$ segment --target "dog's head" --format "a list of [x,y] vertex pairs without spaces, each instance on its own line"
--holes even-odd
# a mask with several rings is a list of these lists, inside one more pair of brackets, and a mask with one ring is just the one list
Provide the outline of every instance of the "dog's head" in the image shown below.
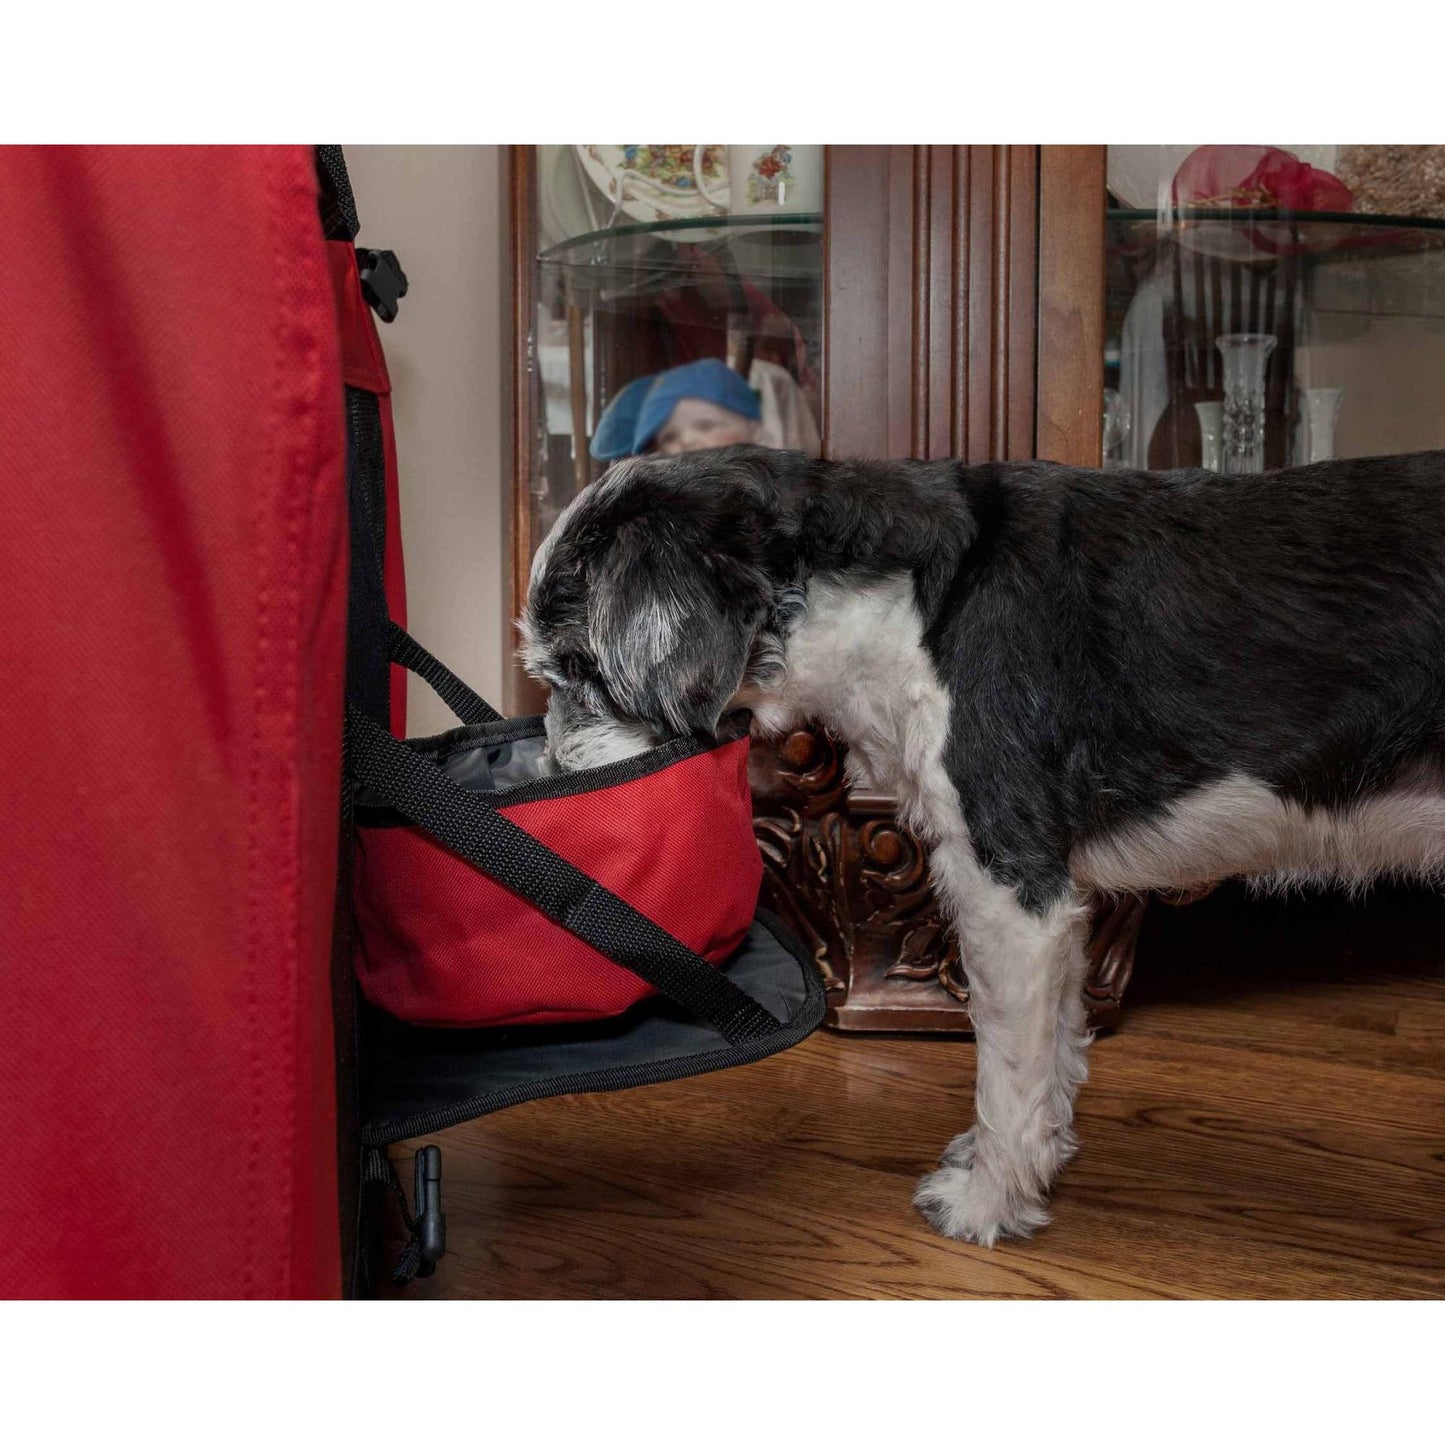
[[645,749],[670,736],[715,733],[729,702],[745,683],[765,681],[780,667],[785,625],[796,591],[784,497],[790,481],[809,465],[802,455],[748,446],[622,462],[577,497],[561,516],[534,559],[526,611],[520,623],[526,669],[551,688],[547,720],[550,761],[564,770],[588,767]]

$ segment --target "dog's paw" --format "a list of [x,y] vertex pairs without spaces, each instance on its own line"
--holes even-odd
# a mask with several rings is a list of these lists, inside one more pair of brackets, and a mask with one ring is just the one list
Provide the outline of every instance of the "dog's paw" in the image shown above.
[[949,1149],[948,1163],[922,1179],[912,1201],[937,1231],[947,1237],[991,1247],[1001,1238],[1025,1238],[1049,1222],[1042,1201],[1018,1197],[981,1168],[958,1166],[950,1157],[955,1150],[973,1149],[969,1133],[955,1139]]

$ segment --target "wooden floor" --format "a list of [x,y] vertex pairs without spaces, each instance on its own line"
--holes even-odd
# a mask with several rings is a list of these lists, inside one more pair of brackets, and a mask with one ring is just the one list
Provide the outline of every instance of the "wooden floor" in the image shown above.
[[819,1034],[787,1054],[745,1069],[627,1093],[535,1102],[442,1135],[449,1252],[434,1278],[410,1285],[410,1296],[515,1298],[1408,1297],[1445,1295],[1445,899],[1417,892],[1380,891],[1364,906],[1338,899],[1258,902],[1230,888],[1189,909],[1151,911],[1122,1029],[1096,1041],[1077,1119],[1083,1147],[1055,1194],[1052,1225],[1033,1240],[989,1251],[936,1238],[909,1205],[912,1186],[950,1136],[968,1122],[974,1049],[968,1040]]

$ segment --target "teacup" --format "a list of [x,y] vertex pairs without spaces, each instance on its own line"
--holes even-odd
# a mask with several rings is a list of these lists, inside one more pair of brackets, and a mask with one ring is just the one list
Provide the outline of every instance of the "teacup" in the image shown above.
[[694,147],[694,176],[699,194],[718,211],[734,213],[820,213],[823,203],[823,146],[728,146],[728,192],[725,200],[714,182],[709,183],[701,162],[709,147],[700,145]]

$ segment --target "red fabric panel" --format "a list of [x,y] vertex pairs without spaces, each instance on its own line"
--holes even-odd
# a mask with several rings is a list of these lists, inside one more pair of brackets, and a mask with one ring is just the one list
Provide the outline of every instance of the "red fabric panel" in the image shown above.
[[[397,1016],[419,1022],[469,1024],[569,1022],[618,1014],[654,991],[639,978],[596,952],[416,828],[359,829],[356,883],[359,976],[369,999]],[[500,810],[714,964],[737,949],[755,913],[762,863],[752,832],[747,773],[748,743],[744,738],[646,777],[571,798],[529,802]]]
[[0,1197],[0,1294],[52,1296],[315,1296],[340,1292],[330,971],[345,631],[344,429],[336,317],[306,148],[0,149],[0,230],[7,254],[0,289],[0,672],[6,688],[0,771],[5,780],[3,988],[6,1036],[0,1066],[8,1178]]

